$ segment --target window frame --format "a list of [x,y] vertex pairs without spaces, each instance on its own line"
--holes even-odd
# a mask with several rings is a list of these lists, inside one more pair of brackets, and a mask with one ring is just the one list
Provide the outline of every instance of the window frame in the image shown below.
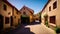
[[51,11],[51,6],[49,6],[49,11]]
[[5,24],[8,24],[9,22],[9,17],[5,17]]
[[56,9],[57,7],[57,2],[56,0],[53,4],[53,9]]
[[5,3],[3,6],[3,10],[7,11],[7,5]]
[[50,16],[49,21],[51,23],[56,24],[56,16]]
[[24,15],[26,15],[26,12],[23,12]]

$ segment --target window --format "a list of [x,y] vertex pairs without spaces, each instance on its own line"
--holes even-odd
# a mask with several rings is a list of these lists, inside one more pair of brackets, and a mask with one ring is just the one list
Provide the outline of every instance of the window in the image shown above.
[[56,24],[55,23],[56,17],[55,16],[51,16],[50,19],[50,23]]
[[57,2],[56,0],[53,4],[53,9],[57,8]]
[[16,16],[13,17],[16,18]]
[[3,8],[6,12],[7,8],[7,7],[4,3]]
[[5,24],[8,24],[9,22],[9,18],[7,17],[5,17]]
[[23,12],[24,15],[26,15],[26,12]]
[[18,14],[18,12],[15,13]]
[[49,8],[49,11],[51,11],[51,5]]
[[10,15],[12,13],[10,12],[7,14]]
[[20,19],[18,19],[18,23],[20,23]]
[[24,9],[25,11],[25,8]]

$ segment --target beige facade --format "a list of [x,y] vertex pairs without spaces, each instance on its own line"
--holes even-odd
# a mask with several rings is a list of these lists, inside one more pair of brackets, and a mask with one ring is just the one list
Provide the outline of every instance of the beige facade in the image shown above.
[[[11,7],[8,3],[4,3],[6,2],[1,0],[0,4],[1,2],[0,8],[1,6],[0,11],[0,15],[4,16],[3,17],[3,28],[7,28],[10,27],[10,20],[10,16],[12,16],[12,5]],[[9,21],[8,23],[5,22],[7,17],[8,20],[9,18],[8,22]],[[5,9],[7,10],[4,10],[4,6],[5,4],[7,8]]]
[[35,14],[34,16],[34,20],[39,20],[39,14]]
[[[14,26],[18,24],[19,23],[21,23],[17,21],[20,20],[20,15],[21,15],[19,11],[12,5],[6,0],[0,0],[0,28],[5,28],[3,29],[7,28],[11,28],[9,27]],[[16,18],[15,18],[12,16],[16,16]],[[18,14],[16,14],[17,11]],[[13,20],[13,18],[14,18],[14,19]]]
[[[47,3],[43,9],[42,12],[41,16],[42,18],[42,23],[45,23],[45,18],[44,17],[47,13],[48,17],[48,22],[50,27],[53,28],[57,26],[60,27],[60,20],[59,22],[60,18],[60,15],[59,17],[60,13],[60,0],[51,0],[48,2]],[[54,22],[56,23],[51,23]]]
[[23,15],[30,17],[29,18],[31,23],[33,21],[33,17],[34,11],[31,9],[25,6],[23,6],[20,11],[22,16]]
[[21,15],[19,11],[15,8],[14,7],[13,18],[13,26],[16,26],[22,22],[20,22],[21,20],[20,21],[21,18],[20,19],[21,16]]

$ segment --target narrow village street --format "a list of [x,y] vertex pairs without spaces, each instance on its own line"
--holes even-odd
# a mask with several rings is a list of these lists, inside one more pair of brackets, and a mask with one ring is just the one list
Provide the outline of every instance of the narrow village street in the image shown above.
[[0,34],[60,34],[60,0],[0,0]]
[[18,27],[18,28],[10,32],[5,33],[8,34],[57,34],[54,32],[55,31],[47,27],[43,24],[41,22],[41,24],[29,25],[25,25],[27,26],[22,25],[22,27]]
[[53,30],[47,27],[43,24],[41,23],[42,24],[33,25],[29,25],[24,27],[30,27],[30,30],[36,34],[56,34]]

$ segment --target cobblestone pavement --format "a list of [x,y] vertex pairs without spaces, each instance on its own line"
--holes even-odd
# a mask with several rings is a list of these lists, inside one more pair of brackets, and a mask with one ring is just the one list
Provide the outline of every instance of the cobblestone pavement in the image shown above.
[[29,25],[24,27],[30,27],[30,30],[36,34],[56,34],[55,31],[47,27],[43,24],[41,23],[42,24],[33,25]]

